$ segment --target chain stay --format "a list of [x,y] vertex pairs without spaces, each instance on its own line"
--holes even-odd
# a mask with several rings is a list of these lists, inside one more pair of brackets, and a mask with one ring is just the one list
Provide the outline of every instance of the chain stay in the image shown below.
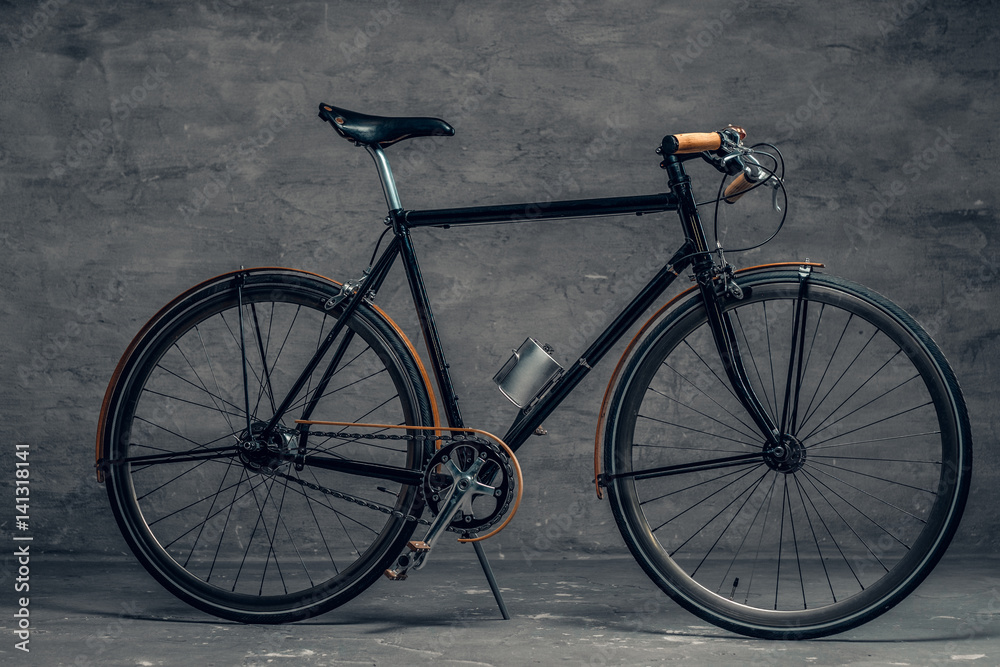
[[[451,435],[419,435],[413,436],[392,434],[352,433],[344,431],[332,432],[309,431],[308,435],[312,437],[344,439],[349,440],[367,439],[372,440],[389,440],[406,441],[410,440],[435,441],[472,441],[478,444],[490,445],[489,441],[471,433]],[[299,478],[275,471],[273,475],[295,482],[310,489],[390,515],[426,526],[430,526],[432,522],[410,515],[404,515],[399,511],[372,501],[363,500],[340,492],[317,485]],[[451,532],[461,533],[467,531],[450,525],[445,529]]]

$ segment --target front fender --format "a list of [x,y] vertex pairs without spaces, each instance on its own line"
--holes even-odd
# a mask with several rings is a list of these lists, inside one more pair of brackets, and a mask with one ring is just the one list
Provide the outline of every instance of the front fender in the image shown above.
[[[633,351],[648,330],[671,313],[675,306],[695,291],[696,285],[688,288],[675,296],[662,307],[639,329],[626,348],[616,366],[607,386],[599,413],[595,436],[594,463],[594,478],[595,488],[598,499],[604,498],[600,483],[604,424],[608,410],[610,401],[622,370],[631,356]],[[825,264],[808,261],[804,262],[781,262],[747,267],[736,271],[735,275],[744,275],[748,273],[783,268],[806,266],[817,268],[823,268]]]

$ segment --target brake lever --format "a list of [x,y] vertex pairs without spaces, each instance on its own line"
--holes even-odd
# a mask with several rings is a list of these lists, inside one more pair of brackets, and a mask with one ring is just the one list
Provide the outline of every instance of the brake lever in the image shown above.
[[778,193],[781,188],[781,180],[774,176],[770,176],[766,185],[772,187],[772,206],[776,213],[782,213],[782,209],[777,198]]

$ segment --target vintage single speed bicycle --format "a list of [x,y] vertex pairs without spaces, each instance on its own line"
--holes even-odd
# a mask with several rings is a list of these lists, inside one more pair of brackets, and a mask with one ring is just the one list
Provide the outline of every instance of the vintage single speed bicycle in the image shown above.
[[[436,118],[371,116],[324,104],[319,117],[373,157],[388,206],[384,232],[360,278],[339,283],[315,274],[287,268],[240,269],[205,281],[172,300],[141,329],[116,367],[102,406],[97,441],[97,469],[124,537],[143,566],[173,594],[212,615],[249,623],[286,623],[323,613],[351,599],[383,575],[401,580],[423,565],[437,540],[449,530],[475,546],[505,617],[506,611],[479,542],[503,528],[517,508],[523,486],[515,452],[681,274],[690,269],[693,283],[641,325],[614,371],[598,418],[594,475],[598,496],[606,495],[627,547],[652,580],[683,607],[724,629],[765,638],[812,638],[855,627],[894,606],[919,584],[942,556],[960,521],[970,484],[972,445],[966,407],[952,368],[928,334],[898,306],[865,287],[822,273],[818,263],[798,260],[736,270],[706,234],[685,165],[703,160],[723,173],[715,208],[756,188],[771,189],[783,223],[786,203],[781,155],[771,144],[745,145],[742,128],[666,136],[659,148],[670,191],[651,195],[432,210],[404,210],[384,150],[405,138],[455,134],[450,124]],[[411,237],[419,228],[667,212],[679,214],[683,241],[671,258],[567,370],[529,338],[494,379],[520,409],[502,438],[468,427],[463,420]],[[401,261],[428,349],[429,373],[405,334],[375,302],[390,269]]]

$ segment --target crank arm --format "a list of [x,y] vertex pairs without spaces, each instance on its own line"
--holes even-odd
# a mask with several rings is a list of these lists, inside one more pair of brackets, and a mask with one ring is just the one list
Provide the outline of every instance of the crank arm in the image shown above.
[[476,476],[486,460],[478,456],[466,470],[453,477],[454,481],[444,505],[432,522],[423,541],[427,546],[427,550],[419,553],[414,569],[421,569],[425,563],[427,555],[438,539],[443,531],[451,522],[457,513],[463,509],[465,498],[477,490]]
[[408,552],[404,552],[397,560],[397,568],[386,570],[385,575],[391,580],[401,580],[406,579],[409,568],[420,569],[424,566],[431,550],[443,532],[465,505],[465,498],[480,492],[480,485],[475,479],[486,460],[477,457],[466,471],[459,471],[451,463],[454,481],[442,506],[432,522],[422,541],[410,541],[407,545]]

